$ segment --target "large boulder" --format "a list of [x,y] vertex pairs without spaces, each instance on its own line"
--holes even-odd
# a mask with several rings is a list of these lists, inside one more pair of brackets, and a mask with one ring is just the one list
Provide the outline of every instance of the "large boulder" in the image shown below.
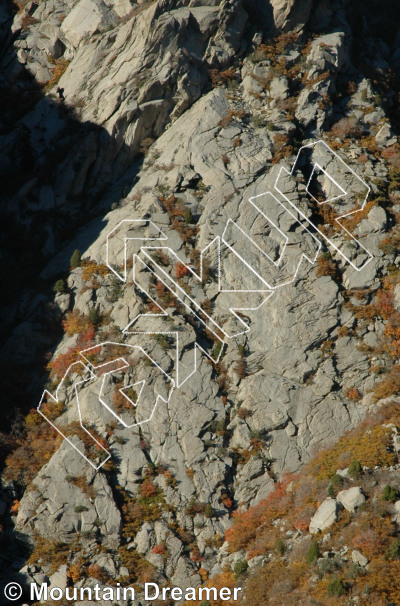
[[337,500],[347,511],[354,512],[356,508],[357,508],[364,504],[366,499],[360,487],[352,487],[352,488],[339,492],[337,496]]
[[339,508],[338,504],[336,500],[328,496],[322,503],[311,519],[309,526],[310,533],[314,534],[320,531],[322,531],[331,526],[338,518],[338,512]]
[[89,39],[94,33],[104,31],[116,24],[115,14],[108,8],[102,0],[81,0],[67,16],[63,22],[61,27],[61,31],[63,38],[67,45],[77,48],[81,42]]
[[271,0],[271,4],[273,9],[273,17],[275,26],[278,30],[287,31],[291,30],[298,31],[302,29],[309,18],[312,6],[312,0]]
[[394,290],[394,305],[396,309],[396,310],[400,311],[400,284],[397,284]]
[[361,552],[357,550],[353,550],[351,555],[352,561],[362,567],[364,567],[368,564],[368,560]]

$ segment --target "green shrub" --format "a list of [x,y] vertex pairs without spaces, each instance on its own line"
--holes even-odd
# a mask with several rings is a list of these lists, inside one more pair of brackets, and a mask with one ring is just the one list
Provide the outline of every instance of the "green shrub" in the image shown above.
[[122,445],[126,443],[126,438],[125,438],[121,436],[114,436],[114,442],[118,444],[122,444]]
[[283,540],[279,537],[278,537],[275,542],[274,547],[275,552],[279,555],[284,555],[284,554],[286,550],[286,546]]
[[75,249],[70,259],[70,268],[73,269],[80,267],[81,263],[81,254],[79,250],[77,249]]
[[236,579],[248,570],[248,564],[247,560],[241,559],[236,562],[233,567],[233,572],[235,576]]
[[314,540],[311,545],[306,555],[306,563],[310,565],[314,563],[316,559],[320,558],[320,552],[318,542]]
[[383,492],[382,499],[386,501],[389,501],[393,503],[397,500],[398,491],[393,487],[388,485],[386,485]]
[[110,287],[109,301],[115,303],[119,298],[123,296],[124,293],[123,284],[120,279],[115,276],[113,276],[111,280]]
[[338,597],[342,596],[345,592],[345,587],[343,581],[340,579],[336,578],[329,582],[327,586],[328,595],[331,597]]
[[170,342],[168,337],[164,334],[155,334],[151,336],[163,350],[166,351],[170,348]]
[[340,475],[336,473],[331,478],[331,484],[333,488],[338,488],[342,486],[343,482],[343,477]]
[[57,280],[53,287],[53,291],[59,294],[61,294],[65,293],[67,289],[66,286],[66,285],[63,279],[58,279],[60,280]]
[[362,473],[362,469],[361,465],[359,461],[353,460],[350,464],[350,465],[348,469],[348,474],[354,479],[359,479]]
[[386,550],[385,554],[387,559],[389,560],[393,560],[400,559],[400,541],[398,538],[394,538],[391,542]]
[[96,538],[96,532],[92,530],[88,530],[86,531],[82,531],[81,534],[82,538],[83,538],[87,540],[92,540]]
[[207,504],[205,508],[204,514],[206,518],[211,518],[214,516],[214,512],[213,507],[209,504]]
[[188,225],[192,223],[193,221],[192,211],[188,208],[185,212],[184,218],[186,225]]
[[221,420],[217,420],[213,421],[210,427],[210,430],[218,435],[222,435],[225,433],[226,429],[225,430],[226,420],[224,419],[219,419]]
[[218,359],[218,357],[224,345],[222,342],[218,341],[214,346],[212,354],[213,356],[213,358]]
[[74,511],[77,513],[83,512],[84,511],[88,511],[88,508],[86,506],[80,505],[78,505],[74,507]]
[[92,307],[89,312],[89,319],[94,326],[97,327],[100,323],[102,319],[102,315],[96,307]]
[[319,576],[323,576],[327,574],[332,574],[336,572],[340,569],[342,565],[342,561],[338,555],[334,557],[322,558],[318,564]]
[[366,571],[359,564],[352,562],[354,563],[351,563],[346,572],[346,578],[353,579],[355,579],[360,576],[366,573]]

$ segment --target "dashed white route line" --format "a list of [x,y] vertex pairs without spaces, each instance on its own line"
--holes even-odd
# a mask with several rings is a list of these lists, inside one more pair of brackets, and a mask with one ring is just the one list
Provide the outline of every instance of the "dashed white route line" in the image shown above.
[[[156,306],[160,309],[160,313],[140,313],[121,331],[125,334],[134,335],[147,335],[151,336],[158,335],[173,335],[176,341],[175,352],[176,356],[175,369],[175,383],[178,388],[182,386],[197,370],[197,351],[199,350],[211,360],[218,362],[222,354],[223,348],[223,342],[219,335],[213,332],[215,337],[222,345],[216,360],[198,343],[194,341],[194,366],[192,371],[186,378],[181,380],[180,375],[180,336],[178,330],[174,331],[168,330],[157,331],[129,330],[142,318],[147,319],[169,317],[167,312],[160,306],[146,289],[140,284],[139,280],[136,276],[136,265],[134,262],[133,271],[133,279],[136,285],[152,302]],[[161,279],[157,274],[136,255],[134,259],[140,263],[144,268],[157,277],[158,280],[170,290],[168,284]],[[173,291],[173,295],[182,303],[185,304]],[[152,258],[145,253],[146,258],[154,262]],[[173,376],[168,375],[171,381],[174,382]],[[197,274],[189,268],[192,273],[197,277]],[[193,312],[190,307],[186,306],[191,313]],[[199,318],[202,323],[205,324],[203,320]],[[202,274],[202,264],[201,266],[201,276]]]
[[[247,324],[238,316],[237,311],[255,311],[261,307],[270,297],[273,293],[266,282],[246,262],[246,264],[262,281],[268,288],[264,290],[232,290],[221,289],[220,275],[221,261],[221,240],[218,235],[201,253],[200,260],[201,267],[200,276],[193,270],[188,265],[184,264],[187,269],[198,279],[202,282],[203,270],[203,255],[210,246],[215,243],[218,250],[218,281],[219,293],[265,293],[268,295],[261,304],[255,307],[229,308],[230,311],[245,328],[242,332],[231,335],[227,333],[223,325],[219,324],[206,312],[196,300],[188,295],[182,286],[174,280],[170,274],[166,272],[164,268],[156,263],[147,251],[153,249],[153,247],[143,247],[141,251],[148,261],[152,262],[157,268],[173,285],[182,295],[182,298],[173,291],[178,300],[191,312],[195,313],[186,300],[187,299],[197,309],[198,313],[204,315],[210,323],[216,327],[214,329],[208,325],[200,315],[196,314],[199,320],[213,333],[216,338],[219,338],[215,330],[221,331],[225,337],[230,338],[243,334],[249,331]],[[171,287],[163,279],[146,265],[144,266],[152,272],[163,285],[171,291]],[[182,263],[176,253],[167,247],[162,247],[169,251],[178,261]],[[143,263],[139,257],[135,255],[134,259]],[[136,279],[134,272],[134,280],[137,285]]]

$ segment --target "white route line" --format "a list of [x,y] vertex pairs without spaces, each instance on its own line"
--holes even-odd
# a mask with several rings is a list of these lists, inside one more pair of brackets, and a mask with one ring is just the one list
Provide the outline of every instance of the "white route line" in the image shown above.
[[[151,420],[157,407],[160,398],[166,404],[168,403],[176,383],[159,365],[156,361],[147,354],[143,348],[138,345],[127,344],[109,341],[107,341],[83,350],[79,354],[94,370],[98,370],[113,363],[122,362],[123,365],[106,373],[104,373],[99,395],[99,399],[105,408],[127,428],[138,426]],[[103,392],[104,384],[106,376],[112,375],[113,373],[131,367],[128,361],[119,355],[117,358],[95,366],[87,359],[87,352],[95,350],[98,354],[98,349],[104,346],[110,346],[123,347],[140,350],[163,374],[172,384],[167,401],[159,393],[156,397],[156,400],[149,418],[142,421],[133,423],[129,425],[108,405],[104,399]],[[146,382],[144,380],[136,383],[143,383],[137,402],[138,401]],[[133,402],[123,393],[123,389],[127,389],[127,386],[119,390],[133,405]]]
[[[113,273],[120,279],[125,282],[126,281],[127,263],[127,245],[129,240],[141,240],[145,241],[147,240],[151,241],[158,240],[168,240],[167,236],[163,233],[161,229],[150,220],[138,219],[123,219],[120,223],[108,233],[106,241],[106,264]],[[152,227],[160,234],[159,237],[151,236],[144,236],[138,237],[134,236],[130,237],[129,236],[124,238],[124,271],[123,275],[116,271],[109,259],[109,240],[113,237],[112,234],[124,223],[129,223],[138,224],[137,228],[141,223],[140,227]]]
[[[257,276],[271,289],[274,291],[278,288],[285,286],[295,281],[303,259],[306,259],[309,263],[314,264],[321,248],[321,244],[317,239],[305,226],[300,223],[293,213],[288,209],[270,192],[266,192],[250,198],[249,201],[258,212],[284,237],[285,241],[282,251],[279,258],[276,262],[266,253],[235,223],[230,218],[227,223],[231,222],[243,233],[245,237],[249,239],[252,244],[278,268],[284,257],[289,239],[267,215],[256,205],[255,200],[268,194],[295,220],[306,231],[317,244],[317,249],[313,259],[303,252],[301,256],[292,279],[276,286],[270,285],[256,272]],[[253,271],[254,271],[248,263],[224,240],[224,242],[232,251],[236,255]],[[224,232],[225,233],[227,229],[226,225]]]
[[[173,291],[169,285],[160,278],[160,276],[153,271],[146,265],[145,267],[151,271],[178,299],[185,307],[193,313],[192,307],[183,299],[188,299],[202,315],[206,316],[207,320],[210,322],[228,338],[234,337],[249,331],[247,324],[237,315],[236,311],[256,311],[273,294],[267,284],[256,271],[254,271],[246,262],[246,264],[268,288],[268,290],[231,290],[221,289],[220,276],[221,258],[220,254],[221,240],[218,235],[207,247],[201,254],[201,265],[200,278],[188,265],[184,264],[196,278],[202,281],[203,269],[203,265],[202,260],[204,251],[216,242],[218,250],[218,279],[219,293],[268,293],[268,295],[262,303],[256,307],[236,308],[229,308],[229,310],[237,319],[244,326],[245,330],[234,335],[229,335],[222,325],[218,324],[213,318],[202,309],[201,304],[187,294],[183,287],[173,279],[171,275],[167,273],[163,267],[157,264],[147,252],[152,247],[143,247],[141,251],[149,261],[153,263],[157,268],[182,294],[184,298],[181,298]],[[196,314],[199,320],[218,338],[218,334],[204,322],[202,318]],[[173,250],[169,249],[167,250],[176,258],[178,262],[182,262]],[[142,262],[136,254],[135,258]]]
[[[281,167],[274,187],[283,197],[318,233],[332,247],[356,270],[360,271],[374,258],[372,254],[342,225],[341,220],[359,212],[363,210],[366,204],[371,189],[342,159],[342,158],[327,145],[325,141],[321,140],[301,147],[298,153],[295,161],[290,172],[285,167]],[[281,179],[283,174],[293,177],[296,166],[303,150],[314,147],[320,144],[324,145],[337,159],[346,169],[352,173],[355,177],[366,189],[366,194],[361,204],[360,208],[346,213],[335,219],[338,224],[350,237],[366,254],[369,258],[359,267],[354,264],[339,247],[335,245],[333,241],[329,238],[305,215],[303,211],[290,201],[290,200],[279,188],[278,184]],[[344,190],[329,173],[324,170],[323,171],[335,184],[339,189]],[[348,195],[349,191],[345,191],[345,194]],[[307,191],[312,198],[311,194]]]
[[[200,274],[182,261],[170,247],[150,246],[141,246],[140,250],[147,262],[143,261],[137,254],[133,254],[133,280],[137,288],[146,294],[160,312],[139,314],[123,329],[123,333],[129,335],[173,335],[176,342],[175,381],[141,346],[107,341],[85,349],[78,353],[85,361],[87,366],[82,362],[74,362],[67,370],[56,391],[54,396],[45,389],[37,410],[97,471],[109,459],[111,455],[92,435],[83,425],[77,386],[98,378],[94,372],[111,363],[119,362],[123,365],[103,375],[99,395],[99,401],[120,423],[129,428],[151,421],[160,399],[165,403],[169,401],[175,386],[180,387],[197,371],[198,349],[209,358],[214,359],[195,340],[193,344],[193,369],[183,380],[180,376],[180,339],[179,330],[152,331],[128,330],[142,318],[147,319],[169,317],[168,313],[157,303],[140,281],[136,271],[139,266],[152,274],[184,305],[186,309],[205,325],[222,345],[217,360],[222,354],[224,343],[216,331],[221,331],[225,337],[231,338],[250,331],[249,327],[236,312],[253,311],[260,309],[276,290],[293,282],[296,278],[304,258],[313,265],[323,244],[272,192],[268,191],[248,199],[250,203],[285,240],[279,258],[276,262],[234,221],[228,219],[221,238],[218,236],[200,252]],[[274,188],[294,210],[356,270],[361,271],[373,256],[339,221],[364,209],[371,188],[322,140],[301,147],[290,172],[283,166],[279,171]],[[365,188],[367,192],[360,208],[349,212],[335,219],[340,226],[363,250],[369,258],[361,267],[357,267],[325,234],[314,225],[301,209],[295,206],[278,186],[284,174],[292,178],[301,154],[306,150],[323,144],[337,159]],[[130,366],[126,359],[120,356],[115,359],[96,366],[89,361],[87,353],[106,346],[114,346],[140,350],[163,374],[172,383],[167,400],[158,394],[150,416],[145,420],[128,425],[108,404],[103,395],[106,377]],[[231,335],[208,314],[195,299],[188,295],[179,283],[160,265],[150,256],[153,250],[167,250],[168,254],[184,265],[194,278],[202,283],[205,264],[204,257],[212,246],[216,248],[218,259],[217,275],[218,293],[239,293],[244,294],[257,293],[265,296],[261,303],[252,307],[228,307],[229,312],[245,327],[242,332]],[[302,252],[292,278],[280,284],[273,286],[228,242],[226,234],[230,226],[235,226],[248,241],[253,246],[277,268],[282,264],[290,238],[257,206],[257,199],[268,195],[306,231],[316,243],[315,255],[310,255]],[[79,421],[82,428],[107,455],[106,459],[96,466],[41,410],[44,398],[50,397],[53,401],[58,402],[60,388],[73,366],[81,366],[89,372],[90,377],[76,383],[74,387],[78,409]],[[106,236],[106,263],[110,270],[123,282],[127,281],[128,240],[152,241],[168,239],[161,229],[150,220],[138,219],[123,219]],[[267,288],[237,290],[223,289],[221,285],[221,241]],[[331,202],[349,194],[319,163],[315,163],[307,183],[306,192],[319,204]],[[117,230],[125,224],[130,224],[137,228],[150,228],[156,235],[128,236],[124,233],[124,250],[123,273],[118,272],[111,262],[109,245]],[[317,168],[328,177],[342,193],[320,203],[310,192],[309,188]],[[120,393],[136,408],[147,381],[143,380],[119,389]],[[140,384],[141,386],[136,402],[132,401],[123,391]],[[209,327],[208,320],[215,328]],[[157,269],[149,267],[148,262]]]
[[[54,396],[47,390],[44,390],[39,404],[37,410],[52,427],[95,469],[98,470],[110,459],[111,455],[97,439],[85,428],[83,424],[78,392],[77,386],[92,380],[95,376],[91,369],[86,366],[82,362],[78,361],[70,365],[58,386]],[[93,462],[66,436],[45,414],[41,409],[45,398],[50,397],[55,403],[59,403],[59,391],[73,366],[82,368],[89,372],[90,377],[74,384],[75,394],[79,417],[79,422],[81,427],[107,456],[106,458],[97,465]]]
[[[341,198],[347,195],[347,193],[321,166],[316,162],[312,171],[306,186],[306,191],[310,196],[310,197],[316,201],[319,205],[329,203]],[[315,173],[316,169],[318,169],[328,177],[342,193],[341,194],[328,199],[321,202],[314,197],[309,190],[310,183]]]
[[[136,335],[146,334],[153,336],[159,334],[166,334],[174,335],[176,342],[176,366],[175,370],[176,380],[176,386],[180,387],[197,371],[197,350],[199,350],[207,356],[211,360],[218,362],[222,354],[223,348],[222,346],[216,360],[198,343],[194,341],[194,367],[191,373],[183,380],[180,379],[180,369],[179,352],[180,338],[179,331],[134,331],[129,330],[140,318],[163,317],[169,317],[167,312],[157,303],[147,290],[144,289],[136,278],[136,266],[134,262],[133,271],[133,279],[136,285],[160,310],[159,314],[149,312],[144,314],[140,313],[121,331],[125,334]],[[193,310],[181,299],[177,296],[175,292],[147,265],[135,254],[134,259],[144,266],[144,268],[154,275],[182,304],[186,306],[189,312],[193,314]],[[219,335],[212,331],[216,339],[223,344],[223,342]],[[146,257],[153,262],[153,259],[143,250]],[[205,325],[203,318],[197,318]],[[192,273],[198,278],[197,274],[189,268]],[[168,375],[172,382],[172,376]]]

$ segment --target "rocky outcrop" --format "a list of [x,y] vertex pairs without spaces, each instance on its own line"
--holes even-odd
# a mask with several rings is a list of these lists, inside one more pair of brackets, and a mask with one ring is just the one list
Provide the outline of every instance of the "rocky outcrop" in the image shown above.
[[41,477],[36,478],[33,490],[28,492],[18,512],[17,521],[18,527],[29,533],[32,528],[43,537],[50,540],[57,536],[61,542],[78,531],[89,539],[95,540],[97,532],[102,536],[102,541],[109,549],[114,549],[119,545],[121,520],[119,512],[114,502],[112,493],[104,476],[97,474],[88,466],[82,466],[82,457],[65,441],[47,466],[43,466]]
[[348,511],[352,513],[357,509],[355,508],[361,507],[365,502],[365,497],[360,487],[353,487],[346,490],[340,491],[336,497],[338,502]]
[[[262,31],[249,22],[240,2],[172,2],[161,0],[150,4],[85,0],[68,4],[53,0],[26,8],[14,18],[15,46],[19,65],[7,60],[9,79],[19,83],[22,68],[47,86],[20,121],[14,132],[1,131],[1,148],[9,150],[19,178],[4,195],[14,223],[31,226],[43,255],[41,276],[46,288],[58,278],[62,283],[50,306],[47,296],[26,291],[18,312],[10,305],[10,321],[18,326],[4,347],[4,356],[33,364],[38,346],[52,352],[53,383],[47,387],[62,405],[53,420],[60,430],[74,433],[51,456],[22,498],[16,522],[17,530],[34,541],[35,535],[68,543],[76,536],[83,536],[91,560],[112,576],[126,576],[129,551],[154,566],[159,583],[200,584],[204,576],[234,561],[221,545],[235,508],[243,510],[267,497],[285,472],[296,472],[316,452],[356,425],[373,403],[373,392],[386,362],[378,346],[386,329],[382,315],[363,316],[364,307],[372,314],[379,283],[399,261],[397,251],[381,245],[395,218],[396,206],[383,208],[382,184],[394,174],[390,166],[377,160],[377,149],[394,146],[394,132],[367,79],[354,64],[346,25],[310,38],[262,46]],[[222,358],[213,362],[199,354],[195,371],[183,385],[173,390],[165,377],[176,363],[167,339],[154,337],[151,323],[145,350],[135,351],[127,366],[96,374],[92,381],[72,373],[56,392],[71,351],[111,341],[120,358],[135,339],[124,330],[151,304],[135,285],[130,266],[125,283],[119,277],[129,245],[129,263],[141,247],[117,227],[131,220],[150,221],[162,231],[177,258],[162,261],[163,270],[212,315],[213,320],[226,332],[239,320],[230,314],[234,296],[248,331],[228,339]],[[359,263],[373,257],[362,271],[352,262],[353,242],[344,231],[336,230],[324,200],[306,194],[312,184],[320,197],[339,187],[339,212],[351,211],[362,197],[360,189],[352,191],[354,176],[369,183],[372,203],[349,228],[363,246]],[[196,338],[213,352],[217,345],[193,316],[162,289],[160,267],[150,292],[162,295],[167,314],[164,325],[184,336],[186,356]],[[194,266],[211,243],[228,235],[233,222],[259,246],[245,240],[245,267],[237,254],[223,249],[222,260],[210,259],[207,278],[195,281],[180,263]],[[338,518],[341,506],[354,513],[366,500],[360,488],[352,487],[324,500],[309,523],[310,534],[328,529]],[[274,25],[281,32],[303,30],[311,14],[311,2],[272,2]],[[113,462],[105,473],[77,454],[85,449],[80,423],[95,427]],[[127,404],[122,391],[144,383],[153,403],[121,409],[116,423],[114,403]],[[294,165],[299,145],[309,146],[322,137],[349,165],[332,152],[310,152],[300,165]],[[250,200],[272,191],[279,205],[273,217],[256,211]],[[266,258],[276,261],[287,253],[279,285],[265,282]],[[43,337],[44,315],[67,331],[62,339]],[[318,226],[322,244],[321,252],[306,229],[308,219]],[[76,247],[82,252],[84,264],[69,271],[69,258]],[[28,566],[23,575],[51,574],[44,564],[41,571]],[[64,567],[50,577],[52,583],[65,581]],[[397,182],[392,179],[390,192],[395,203]],[[56,100],[56,87],[62,87],[65,100]],[[358,551],[352,559],[362,567],[364,561]],[[312,163],[316,170],[307,177],[305,167]],[[256,292],[259,304],[247,305]],[[107,553],[96,553],[96,540]],[[61,246],[59,233],[71,241]],[[267,277],[279,282],[278,270]],[[274,293],[264,301],[259,292]],[[241,243],[237,231],[230,242]],[[340,175],[339,185],[328,177]],[[160,361],[156,368],[148,356]]]
[[273,11],[274,24],[277,29],[283,31],[299,31],[305,26],[310,16],[312,5],[312,0],[271,0]]
[[315,514],[311,519],[309,526],[309,532],[313,534],[320,532],[328,528],[337,521],[338,517],[338,513],[339,507],[337,501],[331,497],[327,497],[319,507]]

